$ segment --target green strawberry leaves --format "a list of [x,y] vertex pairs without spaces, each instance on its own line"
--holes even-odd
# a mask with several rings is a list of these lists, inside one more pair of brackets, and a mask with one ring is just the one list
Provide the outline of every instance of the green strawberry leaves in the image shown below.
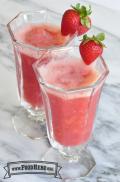
[[80,11],[81,15],[80,16],[82,17],[80,18],[88,16],[92,13],[90,4],[88,8],[85,6],[81,6]]
[[91,25],[89,20],[88,17],[83,17],[85,18],[81,18],[81,24],[87,27],[88,28],[90,28]]
[[80,13],[80,3],[77,3],[76,6],[71,5],[72,8],[76,11]]
[[92,12],[91,10],[91,6],[89,4],[89,7],[87,7],[83,5],[81,7],[80,3],[77,3],[76,6],[72,6],[73,9],[78,13],[80,17],[80,21],[82,25],[88,27],[86,28],[90,28],[91,24],[90,25],[90,21],[88,17]]
[[104,33],[100,33],[95,37],[100,41],[104,41],[105,39],[105,34]]
[[100,33],[95,36],[94,34],[92,37],[88,37],[86,33],[83,37],[83,44],[84,44],[91,40],[100,45],[103,47],[107,47],[103,44],[102,40],[103,42],[105,39],[105,34],[104,33]]
[[[80,8],[80,3],[77,3],[76,6],[76,10],[79,10]],[[73,5],[73,7],[74,7],[74,6]]]

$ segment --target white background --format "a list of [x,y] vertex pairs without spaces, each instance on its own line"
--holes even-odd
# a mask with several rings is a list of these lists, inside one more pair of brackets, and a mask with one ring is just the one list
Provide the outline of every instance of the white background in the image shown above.
[[88,0],[97,4],[100,4],[104,6],[115,10],[120,11],[120,0]]

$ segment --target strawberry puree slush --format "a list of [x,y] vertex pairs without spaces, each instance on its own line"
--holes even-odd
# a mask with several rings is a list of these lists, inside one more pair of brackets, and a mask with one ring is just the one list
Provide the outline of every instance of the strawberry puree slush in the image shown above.
[[[67,146],[74,146],[82,144],[86,142],[89,138],[91,134],[97,105],[100,93],[100,89],[99,89],[91,96],[92,93],[91,90],[84,92],[85,93],[79,91],[75,93],[64,94],[56,91],[54,90],[47,89],[47,92],[50,104],[52,117],[53,136],[54,140],[62,145]],[[68,61],[69,63],[66,68],[66,64],[67,60],[62,60],[58,63],[57,64],[53,61],[54,62],[50,61],[47,65],[48,66],[43,66],[40,71],[40,73],[42,77],[48,83],[61,88],[68,89],[76,89],[81,87],[90,85],[96,81],[98,79],[99,75],[96,70],[92,69],[87,69],[82,65],[80,60],[78,59],[74,59],[74,58]],[[54,71],[54,75],[49,73],[53,73],[53,69]],[[47,119],[48,121],[49,123],[49,119]]]
[[[42,106],[42,102],[41,93],[35,74],[32,67],[33,63],[38,59],[38,56],[36,52],[31,49],[27,49],[27,50],[22,48],[20,51],[21,66],[22,74],[22,89],[23,89],[21,93],[22,93],[22,97],[25,102],[26,102],[34,108],[38,108],[38,107]],[[41,48],[48,48],[52,46],[57,46],[61,45],[65,43],[66,39],[64,36],[62,36],[59,28],[51,25],[46,25],[48,24],[44,25],[28,25],[16,33],[16,39],[26,44]],[[17,82],[20,83],[20,81]],[[41,53],[42,55],[42,50]]]

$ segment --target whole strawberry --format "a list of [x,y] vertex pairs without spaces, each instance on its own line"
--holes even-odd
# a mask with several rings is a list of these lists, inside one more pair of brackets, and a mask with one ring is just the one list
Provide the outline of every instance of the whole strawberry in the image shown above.
[[103,33],[99,33],[98,35],[94,36],[94,35],[91,37],[89,37],[86,35],[83,36],[83,39],[79,47],[80,53],[82,58],[85,63],[86,64],[88,65],[95,61],[100,55],[101,57],[101,55],[103,51],[103,47],[105,47],[105,46],[102,42],[105,38],[105,34]]
[[77,33],[78,36],[83,34],[87,32],[90,29],[91,25],[91,20],[89,16],[92,12],[91,13],[91,9],[90,5],[89,8],[85,7],[86,6],[81,6],[79,2],[78,4],[75,5],[77,6],[72,6],[72,9],[67,10],[63,15],[61,25],[61,32],[64,36],[68,35],[72,35],[76,33]]

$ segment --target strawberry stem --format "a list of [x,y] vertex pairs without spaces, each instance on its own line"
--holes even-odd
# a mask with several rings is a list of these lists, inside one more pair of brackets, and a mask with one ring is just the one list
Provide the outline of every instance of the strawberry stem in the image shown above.
[[87,36],[87,34],[84,35],[82,41],[83,41],[83,45],[84,44],[91,40],[98,44],[99,44],[103,47],[107,47],[102,43],[104,42],[101,42],[105,40],[105,34],[104,33],[100,33],[95,36],[94,34],[92,37]]

